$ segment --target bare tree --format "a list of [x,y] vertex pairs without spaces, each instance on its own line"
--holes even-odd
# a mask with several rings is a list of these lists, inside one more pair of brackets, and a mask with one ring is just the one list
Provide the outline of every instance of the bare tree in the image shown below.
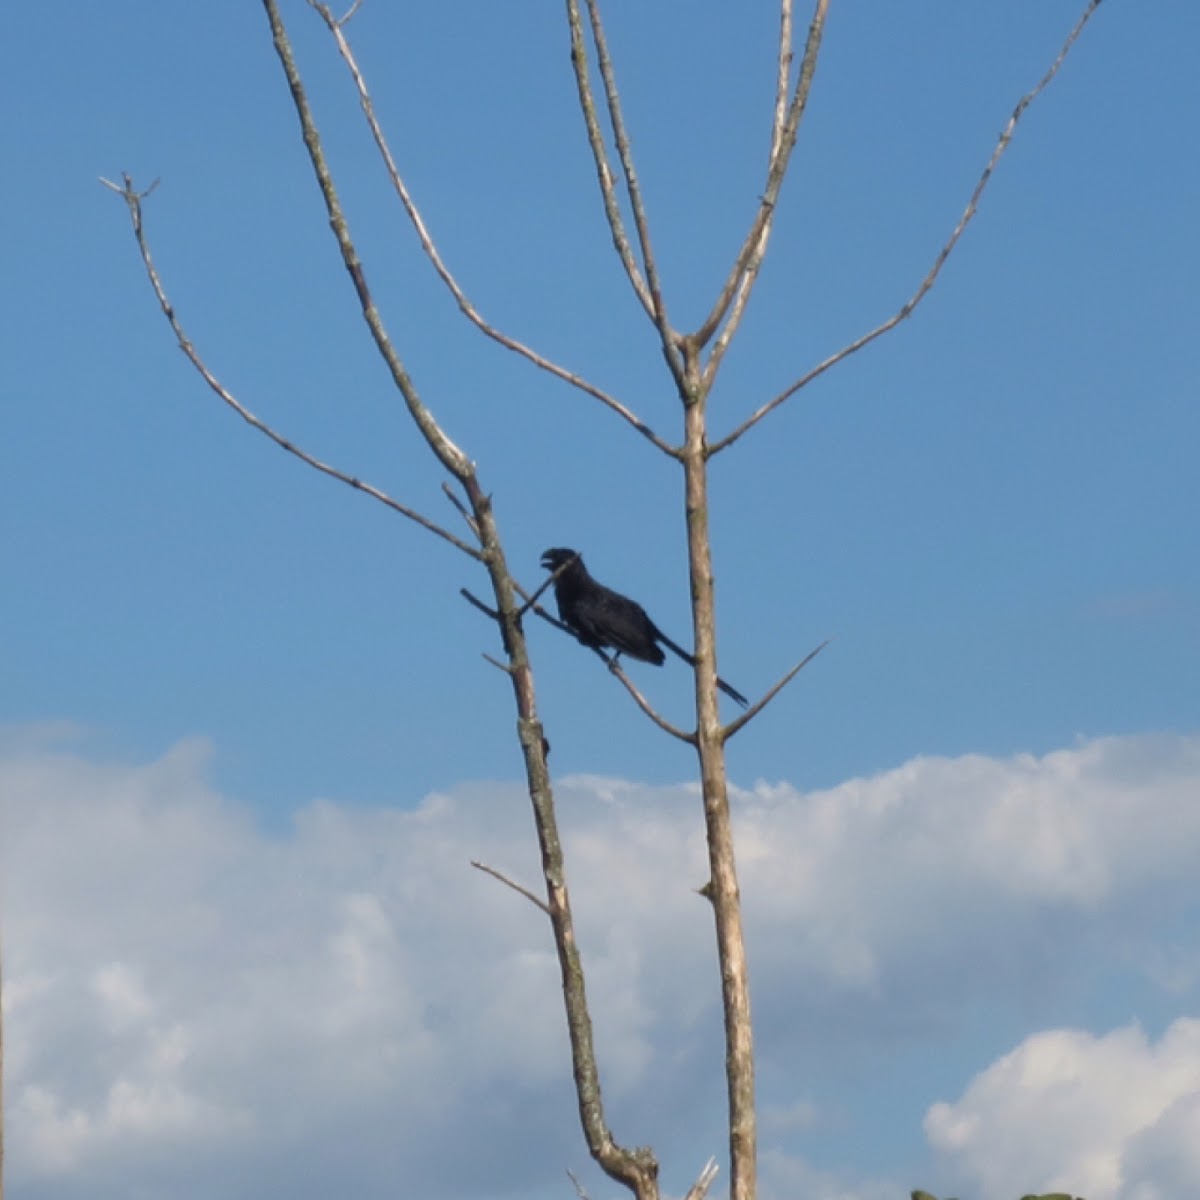
[[[681,441],[661,436],[629,404],[493,325],[476,307],[436,246],[388,142],[346,31],[362,0],[340,16],[318,0],[309,0],[343,60],[388,178],[427,257],[464,316],[479,332],[608,408],[681,469],[694,643],[694,727],[681,730],[652,708],[615,663],[609,665],[641,709],[666,733],[694,747],[702,789],[710,878],[702,890],[714,912],[724,1022],[731,1200],[753,1200],[757,1193],[754,1056],[748,975],[725,765],[726,743],[758,715],[822,648],[807,653],[740,717],[722,725],[717,702],[715,591],[709,531],[708,467],[713,456],[729,448],[814,379],[904,322],[927,295],[965,230],[1025,110],[1051,81],[1101,0],[1090,0],[1043,79],[1017,103],[960,218],[914,292],[893,315],[803,373],[730,432],[714,441],[709,438],[707,404],[722,364],[737,334],[764,260],[820,54],[830,0],[816,0],[798,63],[792,0],[781,0],[774,94],[762,191],[748,229],[703,322],[689,333],[671,321],[598,0],[565,0],[576,91],[611,240],[637,304],[652,327],[681,408]],[[460,534],[352,474],[318,459],[254,414],[216,375],[189,338],[153,262],[144,226],[144,201],[154,186],[140,192],[130,177],[109,184],[127,203],[139,251],[162,312],[182,349],[214,394],[255,429],[313,468],[363,492],[458,549],[486,573],[490,603],[465,593],[496,625],[503,657],[489,659],[510,677],[528,789],[541,852],[544,898],[481,862],[473,864],[515,889],[549,917],[559,962],[580,1118],[589,1151],[603,1170],[641,1200],[658,1200],[658,1163],[652,1150],[617,1143],[604,1110],[582,964],[576,938],[524,623],[531,610],[550,619],[537,602],[542,590],[523,589],[509,567],[492,499],[468,453],[448,437],[407,370],[378,308],[342,206],[277,0],[262,0],[273,40],[336,243],[367,328],[420,435],[447,475],[445,490],[467,527]],[[687,1200],[702,1200],[716,1172],[715,1159],[704,1167]]]

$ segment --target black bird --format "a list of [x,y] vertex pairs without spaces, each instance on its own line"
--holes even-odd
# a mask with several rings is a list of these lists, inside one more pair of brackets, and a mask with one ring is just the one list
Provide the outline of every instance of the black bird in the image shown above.
[[[641,661],[661,666],[666,659],[659,642],[694,667],[695,658],[670,639],[656,626],[642,607],[634,601],[598,583],[588,572],[580,555],[571,548],[551,548],[543,553],[540,566],[552,572],[561,571],[553,583],[560,618],[582,644],[599,652],[606,646]],[[719,678],[716,685],[744,708],[749,704],[745,696]]]

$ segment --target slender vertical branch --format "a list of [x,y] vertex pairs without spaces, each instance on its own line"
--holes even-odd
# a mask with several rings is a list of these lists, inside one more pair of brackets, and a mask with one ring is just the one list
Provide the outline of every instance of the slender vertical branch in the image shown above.
[[584,30],[578,0],[567,0],[566,6],[571,44],[571,59],[581,109],[596,170],[606,217],[615,249],[639,301],[646,313],[654,318],[654,305],[650,292],[635,258],[624,224],[616,191],[615,177],[610,164],[591,86]]
[[788,89],[793,58],[793,0],[781,0],[779,41],[778,45],[776,90],[772,129],[771,147],[768,162],[773,163],[778,155],[782,142],[788,107]]
[[590,1153],[609,1177],[626,1186],[638,1200],[658,1200],[658,1164],[652,1152],[647,1148],[627,1149],[617,1143],[606,1122],[581,956],[577,945],[551,783],[546,758],[546,738],[537,713],[533,682],[521,618],[522,607],[504,557],[491,503],[472,474],[465,484],[468,500],[481,529],[481,540],[494,595],[518,713],[518,731],[541,856],[546,898],[560,969],[579,1115]]
[[659,333],[664,357],[678,386],[683,387],[683,361],[678,348],[678,337],[670,325],[652,246],[645,206],[633,161],[631,144],[624,121],[613,67],[599,11],[599,0],[586,0],[591,30],[615,143],[622,168],[639,243],[651,300],[651,316]]
[[724,739],[718,712],[716,680],[715,602],[708,515],[707,458],[705,451],[705,390],[698,378],[698,360],[693,350],[688,361],[694,399],[685,407],[685,502],[693,619],[697,721],[696,746],[699,760],[711,880],[706,893],[713,905],[721,982],[726,1061],[730,1157],[730,1200],[756,1200],[757,1136],[755,1105],[755,1072],[749,986],[727,785]]
[[417,390],[387,332],[367,284],[364,268],[352,239],[296,62],[276,0],[263,0],[271,27],[275,49],[281,63],[299,120],[303,139],[325,203],[330,225],[372,337],[415,423],[443,467],[462,482],[471,473],[471,465],[465,454],[445,434],[421,400]]

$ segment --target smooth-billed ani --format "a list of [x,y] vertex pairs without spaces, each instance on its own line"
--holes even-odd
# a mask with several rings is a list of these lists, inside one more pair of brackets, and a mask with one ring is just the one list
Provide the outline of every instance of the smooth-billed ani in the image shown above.
[[[598,651],[607,647],[636,659],[662,666],[665,658],[659,642],[694,667],[695,659],[658,628],[638,603],[598,583],[588,572],[580,555],[569,548],[553,548],[543,552],[541,566],[552,572],[561,571],[553,583],[560,618],[583,645]],[[749,702],[740,692],[718,678],[717,687],[745,708]]]

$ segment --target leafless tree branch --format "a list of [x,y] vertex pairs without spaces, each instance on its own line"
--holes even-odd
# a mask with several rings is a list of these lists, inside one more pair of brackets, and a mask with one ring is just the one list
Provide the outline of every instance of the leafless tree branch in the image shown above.
[[[532,594],[527,594],[524,589],[520,589],[524,602],[519,611],[522,617],[531,609],[537,607],[536,602],[579,557],[577,553],[570,559],[564,562],[550,574]],[[575,636],[572,631],[565,624],[550,617],[548,613],[543,610],[539,609],[539,614],[548,619],[559,628]]]
[[490,498],[479,485],[474,466],[443,432],[420,399],[385,330],[366,283],[364,272],[346,223],[276,0],[261,0],[271,26],[274,47],[285,74],[306,147],[342,257],[375,342],[412,417],[439,462],[461,483],[480,531],[480,546],[497,604],[500,632],[509,663],[529,793],[534,816],[562,985],[580,1120],[590,1152],[607,1175],[628,1187],[637,1200],[657,1200],[657,1160],[647,1148],[628,1149],[615,1141],[605,1117],[582,965],[574,929],[546,755],[547,744],[537,710],[522,624],[517,612],[514,581],[508,569]]
[[700,774],[722,1003],[729,1144],[729,1200],[753,1200],[757,1195],[757,1123],[755,1099],[755,1057],[749,981],[729,798],[725,745],[717,698],[714,572],[709,522],[708,463],[706,452],[705,390],[693,347],[685,349],[696,402],[684,401],[685,451],[685,509],[695,666],[696,748]]
[[768,163],[774,162],[782,144],[788,106],[788,89],[793,58],[793,0],[781,0],[780,11],[780,28],[777,61],[776,91],[772,127],[772,138]]
[[591,1200],[589,1195],[578,1178],[573,1171],[568,1168],[566,1172],[574,1187],[578,1200]]
[[614,174],[610,164],[591,86],[585,37],[578,0],[567,0],[567,13],[571,44],[571,61],[581,108],[594,161],[606,217],[615,249],[636,295],[646,313],[653,319],[655,314],[653,299],[634,256],[621,214]]
[[337,20],[336,24],[339,29],[348,24],[354,16],[364,0],[354,0],[353,4],[341,18]]
[[[613,67],[607,44],[599,9],[599,0],[586,0],[591,30],[615,143],[622,168],[640,247],[651,303],[650,314],[659,333],[665,360],[679,388],[685,387],[683,364],[678,345],[678,336],[670,325],[652,246],[645,206],[633,161],[631,144],[624,121]],[[577,1],[569,0],[569,7]]]
[[682,730],[668,721],[655,710],[628,677],[615,656],[611,658],[597,651],[607,664],[609,671],[621,681],[644,714],[660,729],[675,738],[687,744],[695,745],[696,735]]
[[548,916],[552,916],[549,906],[533,892],[515,882],[497,870],[477,860],[470,860],[470,865],[474,868],[491,876],[524,897],[540,909]]
[[475,536],[479,538],[479,527],[477,522],[466,507],[447,482],[442,481],[442,490],[453,507],[455,507]]
[[782,689],[830,643],[827,639],[793,667],[754,705],[723,729],[722,736],[726,741],[737,733],[768,705]]
[[424,404],[387,331],[366,280],[365,271],[349,229],[293,53],[275,0],[262,0],[271,23],[274,45],[282,66],[301,127],[302,135],[344,266],[349,275],[369,331],[413,420],[433,452],[445,469],[467,487],[475,481],[473,467],[465,454],[443,431]]
[[963,214],[916,291],[893,316],[828,357],[757,410],[729,434],[711,444],[709,454],[715,454],[729,447],[766,416],[823,373],[896,327],[910,316],[933,287],[943,267],[976,213],[981,199],[1001,158],[1012,140],[1018,123],[1026,110],[1055,77],[1069,52],[1102,0],[1091,0],[1070,33],[1052,64],[1034,88],[1023,96],[1014,109],[973,191]]
[[308,0],[309,5],[319,14],[333,36],[353,81],[363,113],[393,188],[411,223],[423,250],[465,317],[484,335],[542,370],[597,400],[621,417],[664,453],[673,455],[678,453],[626,405],[579,375],[561,366],[491,324],[474,305],[445,262],[401,174],[377,115],[366,81],[342,27],[346,21],[336,19],[328,5],[315,0]]
[[460,539],[419,512],[399,502],[378,488],[321,461],[282,435],[247,408],[220,382],[204,361],[184,330],[175,310],[168,298],[153,260],[145,234],[142,204],[158,185],[158,180],[142,192],[135,190],[130,175],[124,174],[122,186],[102,177],[102,183],[125,199],[141,258],[160,307],[185,355],[213,392],[246,422],[287,452],[314,469],[367,495],[451,544],[477,561],[483,557],[479,550]]
[[705,1200],[708,1190],[719,1171],[719,1167],[715,1158],[710,1158],[701,1172],[696,1181],[685,1196],[684,1200]]
[[767,178],[757,214],[724,285],[707,319],[689,340],[698,347],[706,345],[723,321],[725,325],[717,339],[704,370],[705,385],[711,387],[725,353],[740,325],[750,293],[759,273],[772,227],[776,207],[814,79],[828,8],[828,0],[818,0],[810,26],[803,58],[786,118],[781,121],[781,96],[790,72],[792,28],[790,0],[783,1],[780,26],[779,73]]
[[496,610],[487,605],[466,588],[460,588],[460,594],[472,605],[491,619],[497,621],[501,620],[501,614]]

